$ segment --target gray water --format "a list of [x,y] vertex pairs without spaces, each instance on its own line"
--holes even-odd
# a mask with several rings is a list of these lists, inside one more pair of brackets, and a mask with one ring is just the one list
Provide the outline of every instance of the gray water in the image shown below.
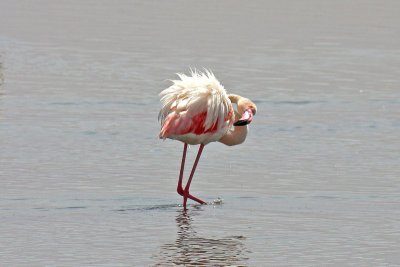
[[[394,1],[204,1],[24,1],[2,0],[0,7],[0,266],[400,266],[400,229],[400,1]],[[190,202],[187,213],[181,208],[182,198],[175,192],[183,145],[176,141],[158,139],[158,93],[169,85],[176,72],[188,72],[190,67],[212,69],[229,92],[245,96],[257,102],[258,110],[245,143],[234,148],[215,143],[206,146],[191,187],[191,193],[211,204],[200,206]],[[198,149],[194,145],[188,152],[186,177]]]

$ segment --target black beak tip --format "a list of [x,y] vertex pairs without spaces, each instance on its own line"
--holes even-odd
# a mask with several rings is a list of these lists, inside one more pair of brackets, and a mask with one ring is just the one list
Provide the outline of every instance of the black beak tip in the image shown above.
[[237,126],[244,126],[250,123],[249,122],[248,120],[239,120],[232,125]]

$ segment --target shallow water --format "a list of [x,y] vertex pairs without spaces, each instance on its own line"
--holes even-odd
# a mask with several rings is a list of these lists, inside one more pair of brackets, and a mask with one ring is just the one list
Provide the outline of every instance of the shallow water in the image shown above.
[[[400,167],[400,46],[399,18],[400,4],[396,1],[336,1],[328,3],[308,0],[300,3],[267,1],[170,2],[102,1],[1,1],[0,9],[0,265],[13,266],[271,266],[400,266],[398,251],[400,244]],[[182,211],[181,200],[175,191],[183,144],[168,140],[163,142],[158,139],[158,94],[178,72],[186,71],[191,67],[212,69],[229,92],[240,94],[255,100],[259,108],[246,143],[235,148],[212,143],[205,148],[192,184],[192,193],[210,203],[204,207],[191,203],[187,212]],[[193,162],[197,150],[196,146],[189,148],[187,164]]]

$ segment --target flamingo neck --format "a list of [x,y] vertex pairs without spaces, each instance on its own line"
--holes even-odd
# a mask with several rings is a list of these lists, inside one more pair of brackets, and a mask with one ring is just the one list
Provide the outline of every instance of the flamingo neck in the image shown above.
[[234,130],[230,130],[219,140],[218,141],[226,145],[231,146],[237,145],[243,143],[245,140],[247,136],[248,131],[248,127],[247,125],[245,126],[236,126],[232,129]]

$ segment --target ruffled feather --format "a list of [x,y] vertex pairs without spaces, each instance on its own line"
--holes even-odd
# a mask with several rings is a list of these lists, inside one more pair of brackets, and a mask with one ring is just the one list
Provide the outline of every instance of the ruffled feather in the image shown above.
[[[168,133],[177,135],[180,132],[174,132],[173,129],[164,129],[167,127],[174,127],[172,123],[165,124],[169,117],[175,119],[179,118],[181,124],[185,122],[189,124],[190,119],[202,114],[206,114],[205,118],[200,127],[203,127],[205,132],[210,131],[210,129],[216,129],[216,131],[227,130],[227,126],[232,124],[230,117],[233,110],[232,105],[224,88],[211,71],[207,70],[203,72],[199,72],[195,70],[190,72],[189,76],[182,73],[177,74],[179,79],[175,80],[171,80],[172,85],[160,93],[162,106],[158,117],[163,128],[159,136],[166,139],[165,133]],[[180,129],[185,128],[181,126]]]

